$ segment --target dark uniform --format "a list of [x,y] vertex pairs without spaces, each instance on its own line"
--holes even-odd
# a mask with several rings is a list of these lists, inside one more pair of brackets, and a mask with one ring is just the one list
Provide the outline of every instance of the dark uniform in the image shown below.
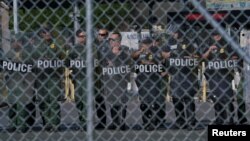
[[98,66],[95,67],[94,80],[95,78],[95,87],[94,91],[95,95],[95,102],[96,112],[97,116],[99,119],[100,120],[96,126],[96,129],[101,129],[105,128],[107,116],[106,113],[106,109],[105,100],[103,95],[104,89],[104,77],[102,73],[102,67],[104,67],[105,63],[105,62],[104,58],[106,57],[109,50],[109,45],[107,40],[104,40],[104,41],[100,43],[97,41],[95,41],[95,47],[94,49],[95,59],[97,59],[99,63],[98,62]]
[[128,47],[122,46],[121,45],[119,54],[115,54],[110,50],[107,54],[105,58],[104,58],[106,63],[105,64],[102,68],[102,72],[104,76],[104,81],[106,82],[104,85],[104,91],[105,99],[107,103],[111,108],[110,111],[112,119],[112,123],[109,127],[109,129],[116,129],[117,127],[121,129],[126,129],[125,121],[126,115],[126,109],[127,105],[126,104],[128,100],[128,95],[127,86],[130,79],[130,65],[131,59],[130,54],[126,51]]
[[87,73],[86,70],[87,70],[86,66],[80,66],[74,65],[72,64],[77,64],[77,60],[79,65],[80,63],[78,62],[83,62],[83,64],[85,64],[86,58],[86,47],[83,45],[77,44],[76,46],[70,49],[69,54],[70,61],[74,61],[76,63],[71,63],[69,64],[74,66],[71,66],[72,71],[73,69],[72,76],[73,81],[75,88],[75,98],[76,106],[78,110],[80,124],[81,128],[85,128],[86,124],[86,118],[87,114],[86,103],[87,103],[86,99],[87,95],[86,90],[87,90],[86,73]]
[[35,107],[35,103],[34,84],[35,76],[32,72],[32,65],[34,64],[33,59],[33,46],[32,46],[26,43],[28,42],[21,41],[20,46],[18,45],[17,44],[15,48],[10,49],[10,51],[6,55],[10,64],[17,66],[17,64],[21,65],[22,64],[23,65],[22,70],[8,70],[6,81],[7,86],[9,91],[8,100],[9,105],[10,103],[9,116],[9,117],[11,121],[11,127],[14,129],[19,129],[22,131],[26,131],[33,126],[36,116]]
[[[246,95],[248,90],[247,86],[249,85],[249,77],[250,69],[249,64],[242,59],[239,59],[239,70],[238,68],[240,75],[240,81],[237,88],[236,95],[237,102],[238,106],[237,111],[238,120],[238,124],[247,124],[248,121],[246,117]],[[249,54],[249,49],[247,48],[243,50],[248,54]]]
[[[232,60],[232,56],[236,54],[234,52],[232,49],[226,42],[222,37],[219,41],[212,40],[208,44],[209,46],[205,49],[203,53],[209,51],[209,49],[212,45],[216,45],[217,49],[210,51],[209,55],[206,59],[205,61],[206,65],[205,70],[205,76],[208,82],[210,91],[208,95],[209,98],[214,102],[215,116],[215,123],[213,124],[225,124],[228,122],[229,118],[233,116],[233,111],[232,107],[234,94],[232,87],[232,81],[234,77],[234,69],[237,65],[237,60]],[[214,33],[213,36],[217,36],[217,33]]]
[[[163,68],[161,62],[162,61],[161,56],[161,52],[160,48],[152,46],[150,46],[148,50],[149,51],[143,52],[141,53],[138,58],[135,58],[136,64],[134,69],[137,74],[137,76],[135,80],[138,88],[139,96],[141,103],[140,108],[142,112],[142,115],[143,125],[146,130],[151,130],[160,126],[164,120],[165,116],[165,107],[164,109],[165,103],[165,94],[162,93],[162,83],[161,78],[162,80],[161,73],[163,72]],[[145,44],[149,45],[153,42],[149,39],[145,39],[142,43],[142,44],[146,43]],[[143,62],[151,62],[148,64]]]
[[[167,60],[166,59],[167,56],[164,55],[169,54],[168,50],[167,52],[166,50],[167,46],[166,45],[166,37],[163,35],[156,34],[154,38],[153,36],[153,42],[154,42],[153,46],[160,49],[161,50],[161,57],[158,59],[162,59],[161,64],[162,64],[164,68],[164,65],[165,65]],[[165,69],[165,72],[161,73],[161,96],[162,94],[165,98],[169,90],[169,75],[167,73],[166,68],[163,69],[163,72]],[[166,115],[166,104],[165,102],[160,104],[162,105],[158,108],[162,108],[160,109],[158,109],[157,116],[162,118],[160,123],[159,124],[159,128],[162,129],[166,129],[165,123],[165,119],[164,118]],[[160,55],[160,54],[158,54],[158,58]]]
[[[7,94],[6,93],[6,89],[7,91],[5,84],[4,72],[2,68],[2,67],[1,65],[0,72],[0,90],[1,88],[0,95],[0,108],[3,107],[7,106],[6,99]],[[2,48],[0,48],[0,63],[2,64],[4,58],[4,54]]]
[[178,35],[178,39],[171,38],[169,41],[168,49],[170,53],[170,57],[167,61],[167,70],[171,77],[170,83],[170,87],[173,103],[175,108],[176,120],[176,124],[177,128],[191,128],[196,125],[195,110],[195,102],[194,97],[197,93],[199,89],[198,76],[199,55],[198,50],[195,46],[186,39]]
[[63,48],[59,43],[55,41],[51,39],[46,42],[44,40],[36,49],[36,57],[38,62],[37,65],[36,74],[38,78],[36,81],[37,93],[39,104],[40,113],[46,130],[56,130],[58,127],[60,123],[60,105],[59,100],[61,99],[62,95],[62,89],[63,71],[64,73],[63,65],[64,64],[59,61],[60,59],[63,63],[62,59],[66,56],[64,56]]

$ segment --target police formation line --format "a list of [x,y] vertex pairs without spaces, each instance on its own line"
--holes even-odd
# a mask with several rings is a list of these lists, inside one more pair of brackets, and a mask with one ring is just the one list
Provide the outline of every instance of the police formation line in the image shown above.
[[[65,64],[66,63],[62,60],[37,60],[39,61],[35,62],[35,65],[17,62],[15,62],[3,60],[2,62],[1,60],[1,65],[2,69],[11,71],[24,72],[32,72],[32,68],[38,68],[42,69],[51,68],[55,68],[66,67]],[[118,74],[127,73],[131,72],[131,69],[129,65],[124,65],[126,66],[110,67],[104,67],[103,70],[103,74],[109,74],[107,75],[114,74]],[[135,65],[134,68],[139,71],[142,72],[163,72],[163,65],[161,64],[157,64],[159,65]],[[70,60],[70,67],[79,68],[86,68],[86,61],[84,60]],[[95,60],[94,66],[97,66],[98,64],[99,63]]]
[[[65,63],[64,60],[38,60],[34,63],[35,65],[24,63],[20,63],[9,61],[3,60],[2,59],[1,64],[2,69],[7,70],[23,72],[31,72],[33,67],[42,68],[40,69],[52,68],[65,67]],[[209,61],[206,69],[215,69],[233,68],[237,67],[237,60],[224,60],[222,61]],[[134,65],[133,68],[138,72],[163,72],[164,69],[163,64],[153,64],[151,65]],[[182,67],[187,66],[195,66],[199,65],[197,59],[175,59],[171,58],[170,60],[169,58],[169,65],[172,66],[178,67],[178,66]],[[102,70],[103,74],[111,75],[112,74],[118,74],[127,73],[131,72],[131,66],[127,65],[123,65],[125,66],[111,67],[104,67]],[[86,68],[86,61],[84,60],[69,60],[70,64],[69,67],[82,68]],[[98,66],[98,60],[94,60],[94,66]]]

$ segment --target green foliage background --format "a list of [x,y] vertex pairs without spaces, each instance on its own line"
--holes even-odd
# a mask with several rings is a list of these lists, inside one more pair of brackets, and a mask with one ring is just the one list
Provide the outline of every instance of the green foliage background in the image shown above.
[[[19,27],[20,31],[28,32],[32,32],[36,31],[43,25],[48,23],[55,28],[61,29],[66,28],[73,29],[73,19],[69,15],[73,13],[73,3],[67,8],[59,7],[55,8],[47,7],[43,8],[39,8],[34,5],[33,7],[29,8],[24,7],[20,7],[18,11],[18,15]],[[93,6],[94,10],[93,21],[94,19],[94,27],[97,28],[104,27],[110,29],[115,29],[119,26],[122,26],[123,22],[129,23],[132,21],[131,12],[131,7],[132,7],[131,3],[122,3],[118,2],[108,3],[97,3],[95,2]],[[78,19],[82,28],[85,29],[86,21],[86,7],[84,2],[79,5],[80,12],[80,16]],[[13,31],[13,14],[10,10],[10,27]]]

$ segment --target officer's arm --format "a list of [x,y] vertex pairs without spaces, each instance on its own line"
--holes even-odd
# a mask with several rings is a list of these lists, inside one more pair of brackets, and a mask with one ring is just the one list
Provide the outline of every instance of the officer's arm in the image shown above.
[[202,56],[203,59],[207,59],[209,56],[211,52],[214,48],[214,46],[210,46],[208,49]]
[[163,58],[164,59],[168,59],[170,56],[170,52],[162,51],[161,54]]
[[132,59],[133,58],[134,59],[138,59],[140,55],[142,52],[141,50],[138,50],[134,52],[131,54]]

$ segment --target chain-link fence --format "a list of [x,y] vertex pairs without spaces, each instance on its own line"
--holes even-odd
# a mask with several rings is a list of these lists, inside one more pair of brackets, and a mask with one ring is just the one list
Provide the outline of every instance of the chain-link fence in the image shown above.
[[114,141],[118,140],[153,141],[200,141],[207,140],[207,125],[238,125],[249,124],[250,117],[249,72],[249,40],[250,34],[249,15],[250,2],[243,0],[239,1],[187,0],[88,0],[84,1],[76,0],[13,0],[9,1],[1,0],[1,24],[0,42],[1,66],[0,85],[1,89],[0,110],[0,139],[5,141],[26,140],[63,140]]

